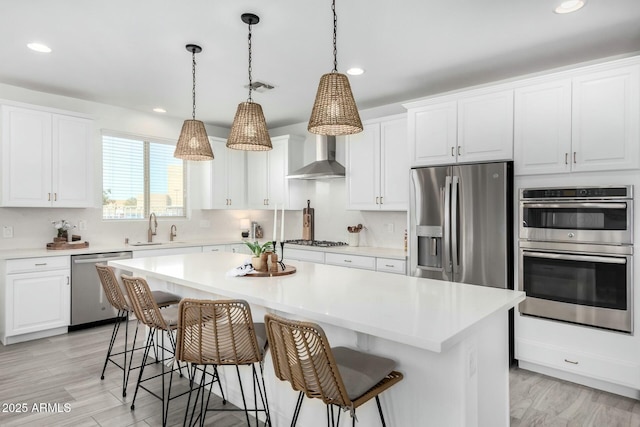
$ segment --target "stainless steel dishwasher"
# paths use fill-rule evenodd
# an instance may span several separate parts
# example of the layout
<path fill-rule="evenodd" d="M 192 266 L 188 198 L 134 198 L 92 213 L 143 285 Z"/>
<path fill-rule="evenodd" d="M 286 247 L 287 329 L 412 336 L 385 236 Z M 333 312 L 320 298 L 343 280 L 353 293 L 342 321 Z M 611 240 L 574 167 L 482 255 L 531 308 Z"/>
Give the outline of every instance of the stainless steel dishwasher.
<path fill-rule="evenodd" d="M 70 330 L 74 330 L 110 322 L 116 318 L 117 314 L 109 302 L 104 292 L 95 267 L 96 263 L 106 263 L 111 260 L 122 259 L 128 259 L 132 257 L 132 252 L 111 252 L 109 253 L 96 253 L 71 256 L 71 321 Z"/>

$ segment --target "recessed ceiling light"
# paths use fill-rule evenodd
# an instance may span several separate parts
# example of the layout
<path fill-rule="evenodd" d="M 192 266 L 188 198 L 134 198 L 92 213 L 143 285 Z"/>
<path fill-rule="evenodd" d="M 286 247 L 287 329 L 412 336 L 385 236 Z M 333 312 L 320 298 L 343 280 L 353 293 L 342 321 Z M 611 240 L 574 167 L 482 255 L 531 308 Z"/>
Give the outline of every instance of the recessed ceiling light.
<path fill-rule="evenodd" d="M 44 53 L 48 53 L 52 52 L 52 49 L 45 45 L 40 43 L 34 42 L 27 44 L 27 47 L 32 50 L 38 52 Z"/>
<path fill-rule="evenodd" d="M 365 72 L 364 69 L 356 67 L 354 67 L 347 70 L 346 73 L 353 76 L 361 75 Z"/>
<path fill-rule="evenodd" d="M 154 108 L 153 107 L 153 111 L 159 113 L 166 113 L 166 110 L 162 108 L 158 107 Z"/>
<path fill-rule="evenodd" d="M 556 7 L 554 11 L 559 14 L 564 14 L 574 12 L 580 9 L 585 5 L 586 1 L 584 0 L 566 0 L 561 3 Z"/>

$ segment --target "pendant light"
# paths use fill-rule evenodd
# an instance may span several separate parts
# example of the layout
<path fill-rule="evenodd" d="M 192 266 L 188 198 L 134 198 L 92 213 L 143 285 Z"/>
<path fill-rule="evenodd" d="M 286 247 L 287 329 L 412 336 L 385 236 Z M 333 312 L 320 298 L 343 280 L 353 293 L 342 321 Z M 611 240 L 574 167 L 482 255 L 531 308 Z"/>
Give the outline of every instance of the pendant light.
<path fill-rule="evenodd" d="M 347 135 L 361 132 L 363 127 L 347 76 L 337 72 L 337 17 L 335 9 L 335 0 L 332 2 L 333 22 L 333 41 L 334 67 L 332 72 L 322 75 L 318 88 L 314 105 L 308 125 L 308 130 L 312 133 L 322 135 Z"/>
<path fill-rule="evenodd" d="M 195 59 L 195 54 L 202 51 L 202 47 L 192 44 L 188 44 L 185 49 L 192 53 L 192 74 L 193 78 L 192 101 L 192 120 L 185 120 L 174 153 L 174 157 L 185 160 L 212 160 L 214 157 L 203 122 L 195 119 L 195 111 L 196 107 L 195 96 L 196 92 L 195 89 L 196 85 L 195 68 L 196 64 Z"/>
<path fill-rule="evenodd" d="M 249 13 L 245 13 L 241 15 L 242 21 L 248 25 L 248 42 L 249 64 L 248 68 L 249 84 L 249 93 L 248 100 L 239 104 L 234 119 L 226 145 L 228 148 L 240 150 L 255 151 L 262 151 L 271 150 L 272 146 L 266 123 L 261 106 L 252 100 L 252 68 L 251 64 L 252 58 L 252 25 L 259 23 L 259 16 Z"/>

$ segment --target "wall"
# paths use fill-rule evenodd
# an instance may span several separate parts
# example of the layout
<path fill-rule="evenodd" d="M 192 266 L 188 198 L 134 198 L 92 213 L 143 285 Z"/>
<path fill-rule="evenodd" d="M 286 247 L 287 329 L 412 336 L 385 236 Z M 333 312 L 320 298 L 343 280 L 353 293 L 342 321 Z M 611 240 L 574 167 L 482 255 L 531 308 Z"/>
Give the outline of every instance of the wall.
<path fill-rule="evenodd" d="M 51 221 L 65 219 L 75 225 L 84 220 L 87 230 L 73 230 L 92 244 L 119 244 L 128 236 L 131 242 L 147 240 L 148 220 L 112 221 L 102 221 L 101 208 L 81 209 L 38 208 L 0 208 L 0 226 L 13 226 L 14 238 L 0 238 L 0 249 L 43 247 L 56 235 Z M 301 200 L 310 199 L 315 210 L 315 239 L 347 241 L 346 225 L 364 224 L 365 228 L 361 235 L 361 245 L 402 248 L 403 244 L 403 234 L 406 227 L 406 213 L 393 213 L 345 211 L 346 198 L 344 178 L 330 181 L 297 182 L 294 186 Z M 144 136 L 173 139 L 177 139 L 182 125 L 182 120 L 151 113 L 146 113 L 104 104 L 30 90 L 0 83 L 0 99 L 54 108 L 91 115 L 96 122 L 95 149 L 96 206 L 100 205 L 101 183 L 101 147 L 100 130 L 108 130 Z M 195 195 L 190 202 L 190 219 L 160 219 L 156 241 L 168 241 L 170 225 L 175 224 L 178 230 L 178 240 L 213 239 L 231 240 L 240 238 L 240 218 L 248 218 L 261 224 L 267 237 L 272 236 L 273 220 L 273 211 L 244 211 L 200 210 L 200 200 Z M 306 131 L 306 123 L 271 130 L 271 136 L 290 134 L 307 135 L 305 151 L 305 162 L 311 162 L 315 155 L 315 138 Z M 285 212 L 285 239 L 301 238 L 302 214 L 300 210 Z M 363 112 L 363 119 L 396 113 L 403 110 L 399 103 L 386 107 Z M 226 138 L 229 130 L 207 125 L 208 135 Z M 199 177 L 197 165 L 190 169 L 190 188 L 196 188 Z M 338 147 L 338 160 L 344 163 L 344 147 L 339 138 Z M 387 232 L 388 224 L 393 224 L 393 232 Z"/>

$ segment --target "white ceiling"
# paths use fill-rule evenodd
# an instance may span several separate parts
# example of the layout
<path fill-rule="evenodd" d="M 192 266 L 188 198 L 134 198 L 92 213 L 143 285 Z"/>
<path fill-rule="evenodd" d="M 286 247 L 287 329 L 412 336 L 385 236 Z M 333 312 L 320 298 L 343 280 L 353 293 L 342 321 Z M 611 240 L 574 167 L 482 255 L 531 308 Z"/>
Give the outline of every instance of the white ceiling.
<path fill-rule="evenodd" d="M 271 92 L 254 94 L 253 99 L 262 105 L 269 128 L 308 121 L 320 75 L 333 69 L 331 0 L 0 0 L 0 82 L 8 84 L 145 111 L 160 106 L 170 115 L 183 119 L 191 117 L 191 54 L 183 47 L 188 43 L 200 44 L 204 51 L 197 55 L 197 118 L 211 124 L 230 127 L 238 103 L 247 99 L 247 26 L 239 18 L 244 11 L 258 14 L 261 20 L 253 29 L 253 78 L 276 86 Z M 640 0 L 588 0 L 587 6 L 574 14 L 560 15 L 551 12 L 558 0 L 337 0 L 338 28 L 338 71 L 345 72 L 351 65 L 366 68 L 365 75 L 349 78 L 360 110 L 440 92 L 571 64 L 640 50 Z M 27 50 L 27 42 L 42 41 L 54 50 L 48 55 Z"/>

